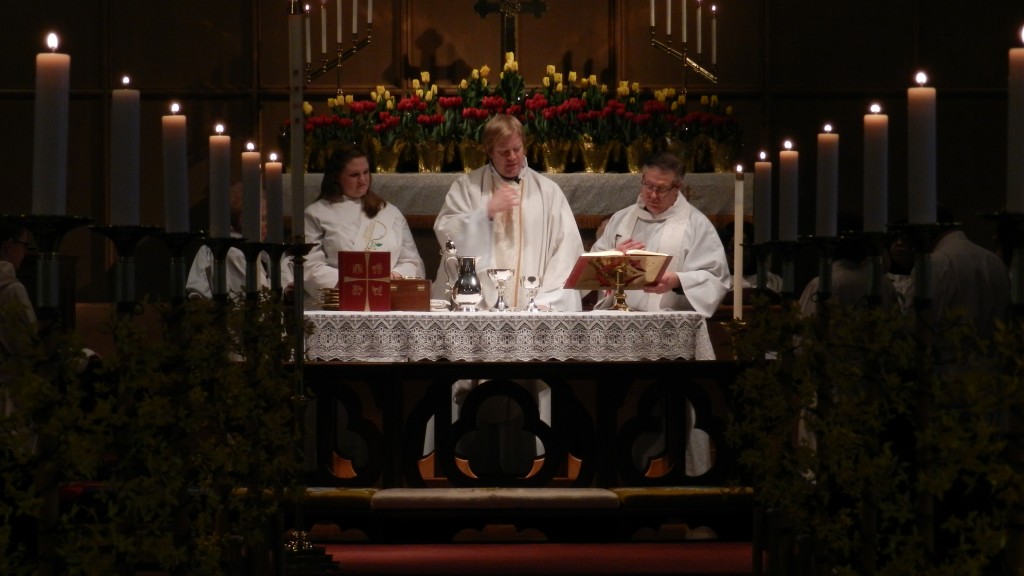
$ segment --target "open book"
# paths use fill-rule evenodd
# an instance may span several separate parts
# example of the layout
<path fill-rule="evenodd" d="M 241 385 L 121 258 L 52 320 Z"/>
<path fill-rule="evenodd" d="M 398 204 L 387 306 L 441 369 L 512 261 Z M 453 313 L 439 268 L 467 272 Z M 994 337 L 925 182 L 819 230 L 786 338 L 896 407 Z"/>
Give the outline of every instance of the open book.
<path fill-rule="evenodd" d="M 673 257 L 667 254 L 638 250 L 630 250 L 624 253 L 616 250 L 584 253 L 580 256 L 564 285 L 565 288 L 581 290 L 612 289 L 640 289 L 645 285 L 655 283 L 667 269 Z M 617 282 L 621 283 L 621 287 L 617 287 Z"/>

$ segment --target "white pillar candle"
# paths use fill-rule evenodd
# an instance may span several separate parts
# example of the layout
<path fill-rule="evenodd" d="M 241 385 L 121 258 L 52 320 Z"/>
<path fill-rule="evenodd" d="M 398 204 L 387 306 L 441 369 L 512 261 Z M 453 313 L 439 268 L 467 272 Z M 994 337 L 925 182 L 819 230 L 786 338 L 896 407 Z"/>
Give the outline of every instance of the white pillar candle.
<path fill-rule="evenodd" d="M 917 80 L 919 87 L 908 88 L 908 219 L 911 224 L 933 224 L 937 218 L 936 112 L 936 89 L 923 86 L 928 78 L 922 73 L 918 73 Z"/>
<path fill-rule="evenodd" d="M 649 14 L 650 28 L 654 28 L 656 24 L 655 19 L 655 0 L 650 0 L 650 7 Z"/>
<path fill-rule="evenodd" d="M 798 215 L 798 175 L 799 153 L 792 149 L 791 141 L 786 141 L 784 150 L 780 152 L 780 163 L 779 186 L 780 190 L 779 207 L 779 240 L 785 242 L 793 242 L 797 241 Z"/>
<path fill-rule="evenodd" d="M 367 25 L 372 24 L 373 1 L 374 0 L 368 0 L 367 9 Z"/>
<path fill-rule="evenodd" d="M 277 154 L 271 154 L 269 160 L 264 166 L 264 177 L 266 190 L 267 228 L 267 236 L 266 241 L 272 243 L 281 243 L 283 239 L 283 165 L 277 158 Z"/>
<path fill-rule="evenodd" d="M 702 2 L 699 0 L 697 1 L 696 18 L 696 52 L 699 57 L 702 52 Z"/>
<path fill-rule="evenodd" d="M 358 15 L 358 0 L 352 0 L 352 31 L 353 41 L 357 40 L 358 30 L 358 25 L 357 21 Z"/>
<path fill-rule="evenodd" d="M 681 0 L 681 41 L 684 45 L 687 41 L 687 0 Z"/>
<path fill-rule="evenodd" d="M 33 180 L 32 213 L 38 215 L 65 215 L 67 199 L 68 129 L 70 55 L 55 52 L 58 44 L 57 35 L 50 33 L 46 39 L 51 52 L 37 54 L 36 61 L 35 102 L 33 153 Z"/>
<path fill-rule="evenodd" d="M 1024 48 L 1011 48 L 1009 53 L 1008 105 L 1007 188 L 1007 211 L 1015 213 L 1024 213 L 1024 156 L 1022 152 L 1024 148 Z M 1024 29 L 1021 34 L 1024 41 Z"/>
<path fill-rule="evenodd" d="M 823 132 L 817 136 L 817 192 L 816 215 L 816 235 L 820 237 L 837 237 L 838 187 L 839 135 L 832 132 L 832 125 L 826 125 Z"/>
<path fill-rule="evenodd" d="M 163 165 L 165 232 L 176 233 L 188 232 L 189 228 L 187 174 L 187 116 L 176 114 L 179 110 L 178 104 L 171 104 L 171 114 L 162 117 Z"/>
<path fill-rule="evenodd" d="M 766 160 L 767 156 L 766 152 L 760 152 L 760 161 L 755 162 L 754 179 L 754 211 L 755 243 L 760 244 L 770 241 L 771 237 L 772 191 L 772 163 Z"/>
<path fill-rule="evenodd" d="M 110 225 L 136 226 L 139 224 L 140 180 L 140 94 L 138 90 L 127 88 L 130 79 L 126 75 L 122 80 L 123 88 L 112 91 L 111 106 L 110 193 Z"/>
<path fill-rule="evenodd" d="M 717 62 L 717 6 L 712 4 L 711 11 L 711 63 L 713 67 Z"/>
<path fill-rule="evenodd" d="M 327 0 L 321 0 L 321 42 L 322 54 L 327 54 L 327 22 L 328 18 L 327 9 Z"/>
<path fill-rule="evenodd" d="M 212 238 L 226 238 L 230 236 L 231 229 L 230 216 L 230 152 L 231 140 L 229 136 L 223 134 L 223 125 L 216 125 L 216 135 L 209 136 L 209 186 L 210 190 L 209 199 L 209 211 L 210 219 L 208 235 Z"/>
<path fill-rule="evenodd" d="M 875 104 L 870 107 L 870 113 L 864 116 L 864 173 L 863 210 L 864 232 L 885 232 L 888 219 L 888 137 L 889 119 L 887 115 L 882 113 L 879 105 Z"/>
<path fill-rule="evenodd" d="M 666 8 L 667 12 L 666 17 L 666 36 L 671 37 L 671 30 L 672 8 L 672 0 L 666 0 Z"/>
<path fill-rule="evenodd" d="M 736 166 L 736 178 L 734 188 L 734 230 L 733 245 L 734 255 L 733 292 L 734 296 L 733 305 L 733 319 L 742 319 L 743 315 L 742 307 L 743 299 L 743 264 L 744 260 L 743 245 L 744 199 L 744 176 L 742 166 Z"/>
<path fill-rule="evenodd" d="M 305 4 L 305 27 L 304 31 L 305 41 L 305 55 L 306 63 L 310 64 L 312 60 L 311 57 L 311 43 L 310 20 L 310 13 L 309 6 Z"/>
<path fill-rule="evenodd" d="M 242 235 L 248 242 L 259 242 L 263 240 L 262 236 L 261 215 L 260 153 L 256 151 L 254 144 L 248 143 L 246 149 L 242 154 L 241 163 L 242 189 Z"/>

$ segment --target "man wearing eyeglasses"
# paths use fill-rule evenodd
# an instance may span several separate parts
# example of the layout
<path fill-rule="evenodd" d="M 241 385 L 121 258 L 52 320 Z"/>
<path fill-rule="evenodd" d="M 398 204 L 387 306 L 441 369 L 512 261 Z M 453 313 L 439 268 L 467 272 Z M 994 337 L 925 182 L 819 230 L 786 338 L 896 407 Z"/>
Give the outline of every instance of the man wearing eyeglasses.
<path fill-rule="evenodd" d="M 669 309 L 695 311 L 707 317 L 712 315 L 731 286 L 731 277 L 724 249 L 716 229 L 706 216 L 690 204 L 680 191 L 685 171 L 682 161 L 671 153 L 657 152 L 645 162 L 639 195 L 635 204 L 615 213 L 591 251 L 618 250 L 643 250 L 664 253 L 673 256 L 669 268 L 657 283 L 647 285 L 643 291 L 626 291 L 626 303 L 632 309 L 646 311 Z M 615 297 L 607 295 L 595 305 L 595 309 L 611 308 Z"/>

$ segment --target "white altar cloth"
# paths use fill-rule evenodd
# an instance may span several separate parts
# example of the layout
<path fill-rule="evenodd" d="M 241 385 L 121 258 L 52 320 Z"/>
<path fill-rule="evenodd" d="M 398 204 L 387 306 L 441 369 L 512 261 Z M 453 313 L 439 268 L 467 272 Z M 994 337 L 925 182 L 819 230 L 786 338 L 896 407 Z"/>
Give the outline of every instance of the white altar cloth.
<path fill-rule="evenodd" d="M 603 215 L 612 213 L 635 202 L 640 188 L 641 174 L 608 173 L 604 174 L 572 173 L 544 174 L 558 184 L 566 196 L 574 215 Z M 381 197 L 395 205 L 404 215 L 436 215 L 440 210 L 450 186 L 463 173 L 391 173 L 387 174 L 373 174 L 373 188 Z M 734 211 L 735 174 L 731 173 L 695 173 L 685 175 L 683 190 L 691 204 L 707 215 L 731 215 Z M 319 194 L 323 173 L 304 174 L 304 185 L 305 206 L 313 203 Z M 744 179 L 744 213 L 749 216 L 753 213 L 753 177 Z M 284 179 L 284 206 L 291 206 L 290 177 Z"/>
<path fill-rule="evenodd" d="M 692 360 L 713 360 L 715 356 L 704 317 L 696 313 L 672 311 L 644 312 L 593 311 L 589 312 L 504 312 L 355 312 L 311 311 L 305 317 L 314 327 L 306 339 L 306 358 L 312 361 L 391 362 L 434 360 L 493 362 L 565 360 L 591 361 Z"/>

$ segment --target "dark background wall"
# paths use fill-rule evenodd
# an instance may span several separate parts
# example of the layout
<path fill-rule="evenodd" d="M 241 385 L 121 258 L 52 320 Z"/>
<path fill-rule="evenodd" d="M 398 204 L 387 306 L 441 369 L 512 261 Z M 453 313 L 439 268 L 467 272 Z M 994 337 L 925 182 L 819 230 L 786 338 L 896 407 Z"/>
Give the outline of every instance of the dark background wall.
<path fill-rule="evenodd" d="M 938 92 L 938 201 L 950 207 L 976 241 L 989 243 L 992 223 L 977 215 L 1002 209 L 1006 195 L 1007 49 L 1020 44 L 1019 31 L 1024 22 L 1024 2 L 1002 2 L 954 9 L 929 1 L 722 0 L 719 4 L 718 37 L 719 85 L 710 85 L 688 74 L 690 99 L 712 93 L 733 106 L 744 129 L 743 162 L 749 165 L 762 148 L 776 157 L 783 139 L 792 139 L 801 152 L 800 233 L 814 232 L 815 134 L 829 121 L 840 135 L 840 211 L 860 215 L 862 188 L 862 117 L 871 101 L 879 101 L 890 116 L 890 218 L 906 216 L 906 91 L 916 70 L 925 68 Z M 238 158 L 246 141 L 253 139 L 264 153 L 278 149 L 276 136 L 287 116 L 287 0 L 202 1 L 198 0 L 36 0 L 5 5 L 0 44 L 5 64 L 0 86 L 0 122 L 6 135 L 0 158 L 0 213 L 25 213 L 31 208 L 34 61 L 48 31 L 57 31 L 72 61 L 67 213 L 91 217 L 99 226 L 109 222 L 109 94 L 126 72 L 142 95 L 142 224 L 163 225 L 160 120 L 172 99 L 181 102 L 189 119 L 189 173 L 193 228 L 206 227 L 207 139 L 216 121 L 226 123 Z M 360 98 L 379 83 L 399 92 L 424 69 L 442 86 L 452 85 L 483 63 L 499 70 L 502 59 L 497 16 L 482 19 L 472 10 L 476 0 L 376 0 L 373 44 L 343 66 L 340 86 Z M 649 87 L 684 87 L 680 64 L 650 47 L 648 2 L 641 0 L 548 0 L 544 16 L 521 15 L 517 58 L 529 86 L 539 83 L 546 64 L 597 76 L 610 85 L 624 79 Z M 76 259 L 77 296 L 80 301 L 109 301 L 113 251 L 108 241 L 85 228 L 67 236 L 61 252 Z M 139 247 L 139 292 L 165 292 L 167 253 L 159 243 L 147 240 Z M 309 87 L 307 99 L 319 107 L 338 90 L 337 75 L 330 71 Z M 351 0 L 344 0 L 344 35 L 349 35 Z M 319 20 L 313 19 L 313 48 L 319 52 Z M 659 0 L 658 35 L 663 36 L 663 0 Z M 678 1 L 673 26 L 678 38 Z M 335 0 L 328 1 L 333 19 Z"/>

